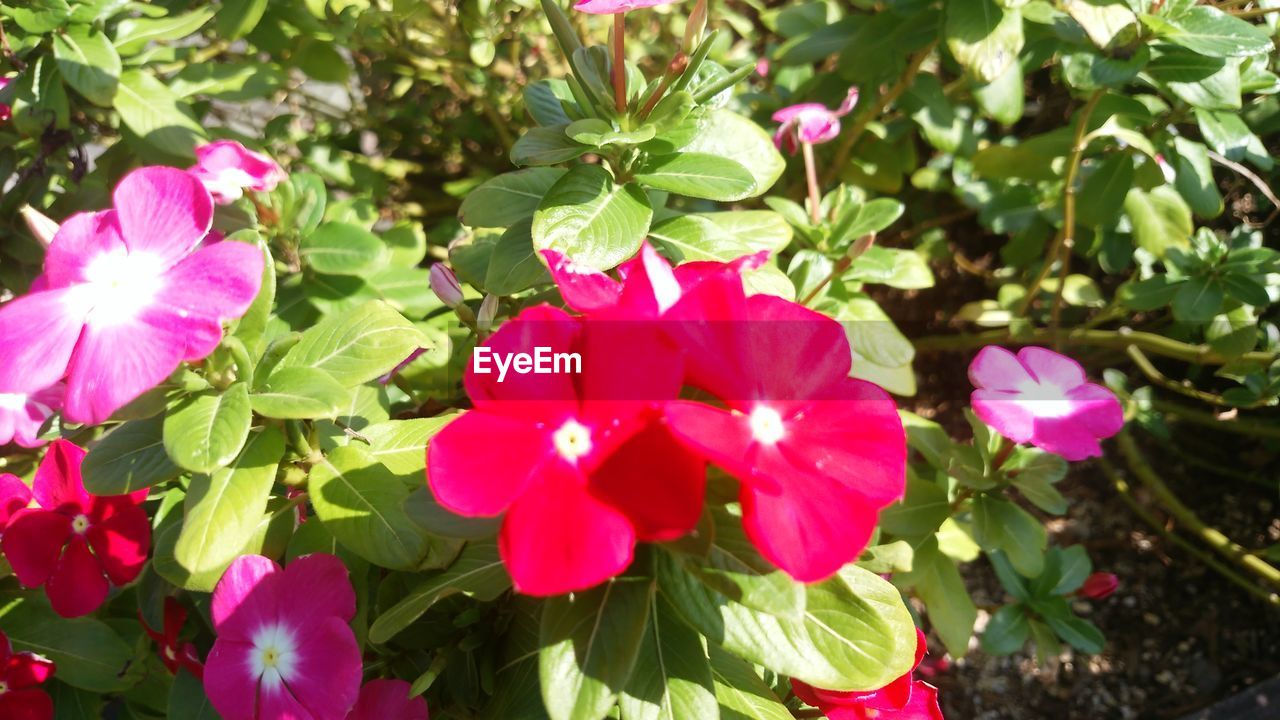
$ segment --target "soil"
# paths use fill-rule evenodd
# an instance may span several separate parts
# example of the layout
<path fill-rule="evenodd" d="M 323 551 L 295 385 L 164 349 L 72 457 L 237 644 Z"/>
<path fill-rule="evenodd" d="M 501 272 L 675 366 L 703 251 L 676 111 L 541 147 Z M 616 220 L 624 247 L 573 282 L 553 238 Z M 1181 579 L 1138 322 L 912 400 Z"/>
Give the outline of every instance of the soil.
<path fill-rule="evenodd" d="M 1076 610 L 1099 626 L 1107 636 L 1106 650 L 1099 656 L 1083 655 L 1066 648 L 1045 667 L 1037 667 L 1032 647 L 1008 657 L 989 657 L 974 642 L 969 653 L 929 680 L 940 688 L 944 712 L 950 720 L 1105 719 L 1161 720 L 1179 718 L 1280 674 L 1280 611 L 1265 605 L 1156 533 L 1123 503 L 1096 463 L 1076 463 L 1059 488 L 1072 503 L 1065 518 L 1047 518 L 1052 543 L 1086 545 L 1096 570 L 1113 572 L 1121 578 L 1120 590 L 1103 601 L 1078 601 Z M 1277 513 L 1280 442 L 1267 443 L 1175 424 L 1167 441 L 1138 431 L 1148 458 L 1174 492 L 1204 520 L 1247 548 L 1265 548 L 1280 541 L 1280 518 Z M 995 295 L 982 277 L 939 262 L 936 287 L 907 296 L 892 290 L 877 297 L 909 336 L 957 331 L 949 315 L 966 301 Z M 974 351 L 925 353 L 915 359 L 920 392 L 902 406 L 942 423 L 958 439 L 970 434 L 963 416 L 971 387 L 957 380 L 958 368 L 966 366 Z M 989 565 L 981 560 L 963 566 L 966 583 L 978 606 L 996 606 L 1007 600 Z M 974 238 L 956 248 L 978 269 L 992 260 L 993 246 L 976 225 L 951 236 Z M 1158 507 L 1138 489 L 1135 496 L 1148 508 Z M 944 657 L 937 640 L 931 643 L 931 657 Z M 984 627 L 989 615 L 980 610 L 978 628 Z M 1093 365 L 1095 374 L 1107 365 Z"/>

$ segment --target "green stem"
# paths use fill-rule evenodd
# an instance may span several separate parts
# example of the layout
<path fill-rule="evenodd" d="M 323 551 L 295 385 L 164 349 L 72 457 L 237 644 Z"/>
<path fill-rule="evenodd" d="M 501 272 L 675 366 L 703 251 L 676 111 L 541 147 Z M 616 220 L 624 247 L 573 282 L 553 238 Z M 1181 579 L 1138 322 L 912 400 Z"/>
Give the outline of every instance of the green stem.
<path fill-rule="evenodd" d="M 805 168 L 811 219 L 815 226 L 822 224 L 821 203 L 821 194 L 818 182 L 815 158 L 812 143 L 805 141 L 801 142 Z"/>
<path fill-rule="evenodd" d="M 1202 427 L 1234 433 L 1251 437 L 1280 440 L 1280 427 L 1270 424 L 1261 423 L 1245 419 L 1222 420 L 1212 413 L 1199 411 L 1177 403 L 1155 399 L 1152 406 L 1159 411 L 1174 415 L 1179 419 Z"/>
<path fill-rule="evenodd" d="M 1129 356 L 1149 381 L 1161 387 L 1194 399 L 1214 405 L 1226 407 L 1235 406 L 1219 395 L 1199 390 L 1187 382 L 1180 383 L 1169 378 L 1159 371 L 1138 347 L 1131 345 L 1125 349 Z"/>
<path fill-rule="evenodd" d="M 1151 353 L 1192 363 L 1210 365 L 1223 365 L 1237 360 L 1267 365 L 1275 361 L 1280 354 L 1272 351 L 1252 351 L 1237 357 L 1227 357 L 1215 351 L 1208 345 L 1193 345 L 1152 333 L 1132 330 L 1126 327 L 1115 330 L 1079 329 L 1060 334 L 1065 344 L 1104 347 L 1125 350 L 1132 345 Z M 1053 334 L 1046 328 L 1035 328 L 1014 336 L 1008 328 L 981 332 L 920 337 L 913 342 L 918 351 L 965 350 L 991 344 L 1033 345 L 1052 340 Z"/>
<path fill-rule="evenodd" d="M 613 79 L 615 102 L 615 108 L 620 117 L 626 114 L 627 108 L 626 73 L 625 58 L 625 13 L 614 13 L 613 48 L 614 52 L 613 73 Z"/>

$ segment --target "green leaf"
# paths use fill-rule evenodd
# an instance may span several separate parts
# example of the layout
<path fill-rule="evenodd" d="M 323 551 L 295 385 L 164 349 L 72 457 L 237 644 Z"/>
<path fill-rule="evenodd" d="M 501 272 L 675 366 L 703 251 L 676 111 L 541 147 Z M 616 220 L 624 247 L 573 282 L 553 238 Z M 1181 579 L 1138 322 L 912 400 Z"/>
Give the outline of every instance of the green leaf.
<path fill-rule="evenodd" d="M 238 556 L 259 529 L 285 448 L 283 435 L 279 429 L 269 426 L 251 438 L 235 462 L 210 474 L 201 474 L 193 477 L 184 500 L 184 521 L 174 549 L 174 559 L 192 575 L 219 574 Z"/>
<path fill-rule="evenodd" d="M 711 644 L 709 652 L 716 698 L 719 704 L 719 720 L 793 720 L 793 715 L 759 676 L 751 665 Z M 705 716 L 714 720 L 716 715 Z"/>
<path fill-rule="evenodd" d="M 635 177 L 641 183 L 649 187 L 685 196 L 726 202 L 744 199 L 755 194 L 755 179 L 747 168 L 733 160 L 709 154 L 693 152 L 680 152 L 669 155 L 649 156 L 637 170 Z"/>
<path fill-rule="evenodd" d="M 865 203 L 852 205 L 844 209 L 837 220 L 831 234 L 832 242 L 837 249 L 845 247 L 867 234 L 880 232 L 888 227 L 902 215 L 904 207 L 901 202 L 888 198 L 878 198 Z"/>
<path fill-rule="evenodd" d="M 1184 280 L 1172 280 L 1166 275 L 1156 275 L 1142 281 L 1126 283 L 1120 287 L 1117 293 L 1117 298 L 1127 307 L 1134 310 L 1145 311 L 1153 310 L 1169 305 Z"/>
<path fill-rule="evenodd" d="M 68 84 L 92 103 L 104 107 L 110 107 L 116 94 L 122 68 L 121 61 L 114 47 L 103 33 L 86 25 L 73 25 L 66 33 L 53 34 L 53 49 L 60 71 Z"/>
<path fill-rule="evenodd" d="M 1228 273 L 1221 276 L 1221 282 L 1227 293 L 1233 298 L 1245 304 L 1260 308 L 1266 307 L 1272 303 L 1266 287 L 1256 280 L 1247 275 L 1235 273 Z"/>
<path fill-rule="evenodd" d="M 578 143 L 568 137 L 565 133 L 567 125 L 555 125 L 557 126 L 532 128 L 517 140 L 511 150 L 511 162 L 519 166 L 534 166 L 553 165 L 575 159 L 594 148 L 590 146 Z"/>
<path fill-rule="evenodd" d="M 1148 192 L 1136 187 L 1130 189 L 1124 199 L 1124 208 L 1133 226 L 1133 234 L 1138 245 L 1161 259 L 1170 248 L 1188 248 L 1194 227 L 1190 210 L 1176 190 L 1169 186 L 1162 185 Z"/>
<path fill-rule="evenodd" d="M 638 145 L 653 139 L 657 130 L 656 125 L 648 124 L 631 131 L 616 130 L 610 122 L 594 118 L 588 118 L 571 122 L 565 130 L 565 135 L 576 142 L 599 148 L 615 145 Z"/>
<path fill-rule="evenodd" d="M 1203 144 L 1179 136 L 1174 138 L 1174 150 L 1172 160 L 1176 173 L 1175 186 L 1195 214 L 1202 218 L 1214 218 L 1221 214 L 1224 208 L 1223 198 L 1218 191 L 1207 149 Z"/>
<path fill-rule="evenodd" d="M 600 720 L 609 713 L 625 686 L 640 652 L 654 591 L 652 581 L 625 577 L 607 582 L 602 586 L 585 592 L 551 598 L 544 603 L 540 631 L 539 671 L 544 704 L 552 720 Z"/>
<path fill-rule="evenodd" d="M 946 491 L 934 482 L 908 474 L 906 495 L 900 503 L 891 506 L 882 512 L 880 520 L 881 527 L 886 531 L 897 536 L 923 536 L 932 534 L 950 516 L 950 505 Z M 946 456 L 939 456 L 938 460 L 944 460 Z M 918 449 L 918 444 L 912 444 Z"/>
<path fill-rule="evenodd" d="M 660 554 L 658 564 L 662 591 L 683 618 L 711 640 L 741 658 L 818 687 L 836 690 L 861 690 L 879 688 L 910 670 L 914 655 L 914 624 L 896 589 L 878 576 L 852 565 L 845 567 L 834 579 L 808 586 L 804 614 L 797 620 L 758 611 L 734 601 L 704 584 L 665 554 Z"/>
<path fill-rule="evenodd" d="M 280 367 L 312 367 L 326 372 L 346 388 L 364 383 L 386 374 L 418 348 L 423 340 L 419 331 L 407 320 L 384 302 L 370 301 L 342 314 L 327 317 L 303 333 L 301 340 L 285 356 Z"/>
<path fill-rule="evenodd" d="M 1245 160 L 1264 170 L 1269 170 L 1274 164 L 1261 140 L 1245 123 L 1239 114 L 1231 112 L 1213 112 L 1197 109 L 1196 118 L 1202 134 L 1208 145 L 1229 159 L 1238 161 Z"/>
<path fill-rule="evenodd" d="M 477 540 L 491 538 L 497 534 L 501 525 L 501 517 L 467 517 L 456 514 L 438 503 L 429 486 L 422 486 L 413 491 L 405 503 L 405 511 L 412 520 L 431 534 L 439 537 L 466 540 Z"/>
<path fill-rule="evenodd" d="M 764 250 L 772 254 L 780 251 L 790 243 L 792 231 L 785 219 L 776 213 L 767 211 L 735 211 L 682 215 L 667 219 L 651 228 L 649 235 L 676 264 L 698 261 L 728 262 Z"/>
<path fill-rule="evenodd" d="M 336 448 L 321 462 L 312 468 L 309 478 L 310 500 L 321 522 L 345 547 L 378 566 L 398 570 L 417 570 L 432 553 L 447 552 L 447 543 L 432 538 L 406 515 L 404 504 L 411 491 L 411 483 L 421 482 L 420 478 L 395 475 L 360 447 L 349 445 Z"/>
<path fill-rule="evenodd" d="M 1231 110 L 1241 108 L 1241 83 L 1239 69 L 1239 61 L 1205 56 L 1180 48 L 1166 47 L 1156 54 L 1146 68 L 1146 73 L 1155 81 L 1163 85 L 1176 97 L 1198 108 L 1213 110 Z"/>
<path fill-rule="evenodd" d="M 508 227 L 532 217 L 542 199 L 550 189 L 567 171 L 560 168 L 529 168 L 503 174 L 485 181 L 470 192 L 459 209 L 459 219 L 463 224 L 474 227 Z"/>
<path fill-rule="evenodd" d="M 163 437 L 163 416 L 127 422 L 116 427 L 91 446 L 82 466 L 83 481 L 87 490 L 96 495 L 117 495 L 130 493 L 176 477 L 181 471 L 165 451 Z"/>
<path fill-rule="evenodd" d="M 992 0 L 970 0 L 966 2 L 947 2 L 944 34 L 948 48 L 959 63 L 980 82 L 989 83 L 997 79 L 1016 61 L 1024 41 L 1021 14 L 1015 9 L 1003 9 Z"/>
<path fill-rule="evenodd" d="M 974 500 L 973 513 L 974 540 L 986 551 L 1003 550 L 1008 556 L 1011 563 L 1023 576 L 1033 578 L 1039 575 L 1043 569 L 1044 553 L 1047 543 L 1046 529 L 1037 519 L 1015 504 L 991 495 L 980 495 Z"/>
<path fill-rule="evenodd" d="M 1056 549 L 1059 580 L 1051 590 L 1051 594 L 1064 595 L 1074 592 L 1082 586 L 1084 582 L 1092 571 L 1092 563 L 1085 548 L 1081 545 L 1075 545 L 1062 549 Z"/>
<path fill-rule="evenodd" d="M 513 295 L 535 285 L 550 283 L 550 277 L 534 249 L 531 220 L 526 218 L 507 229 L 493 247 L 483 286 L 488 293 L 500 296 Z"/>
<path fill-rule="evenodd" d="M 1085 179 L 1079 193 L 1076 205 L 1078 223 L 1089 228 L 1110 227 L 1119 218 L 1127 192 L 1132 187 L 1135 173 L 1133 157 L 1127 153 L 1114 153 L 1104 158 Z"/>
<path fill-rule="evenodd" d="M 895 576 L 894 581 L 904 587 L 914 587 L 917 594 L 925 604 L 929 619 L 950 654 L 958 659 L 966 654 L 977 616 L 977 610 L 966 588 L 954 560 L 939 551 L 937 540 L 931 537 L 916 548 L 911 572 Z"/>
<path fill-rule="evenodd" d="M 340 408 L 350 399 L 350 392 L 325 371 L 309 367 L 284 367 L 271 374 L 248 398 L 253 411 L 265 417 L 284 419 L 303 419 L 332 418 L 338 415 Z"/>
<path fill-rule="evenodd" d="M 360 227 L 344 223 L 331 222 L 320 225 L 316 230 L 304 237 L 299 246 L 299 253 L 311 268 L 321 273 L 343 275 L 364 275 L 378 266 L 383 257 L 385 246 L 376 235 Z"/>
<path fill-rule="evenodd" d="M 182 39 L 198 31 L 214 14 L 214 9 L 210 7 L 201 7 L 186 13 L 155 18 L 143 17 L 121 19 L 116 29 L 114 44 L 118 51 L 127 56 L 134 55 L 141 51 L 147 43 Z"/>
<path fill-rule="evenodd" d="M 984 178 L 998 180 L 1017 178 L 1036 181 L 1057 179 L 1058 175 L 1054 167 L 1054 159 L 1065 156 L 1072 146 L 1072 137 L 1068 128 L 1060 129 L 1028 138 L 1016 145 L 992 144 L 977 152 L 972 158 L 974 172 Z"/>
<path fill-rule="evenodd" d="M 747 118 L 727 110 L 713 110 L 693 115 L 697 130 L 692 139 L 681 148 L 682 152 L 714 155 L 736 162 L 746 168 L 754 179 L 755 186 L 749 196 L 754 197 L 763 194 L 777 181 L 786 167 L 786 163 L 768 134 L 754 122 Z"/>
<path fill-rule="evenodd" d="M 15 3 L 4 9 L 24 31 L 35 34 L 47 33 L 64 25 L 71 16 L 71 9 L 66 0 L 30 0 L 19 5 Z"/>
<path fill-rule="evenodd" d="M 483 602 L 495 599 L 510 587 L 510 579 L 498 554 L 496 541 L 468 542 L 456 560 L 448 569 L 424 580 L 393 606 L 380 614 L 369 630 L 369 641 L 376 643 L 386 643 L 412 624 L 436 603 L 443 598 L 456 593 L 461 593 Z"/>
<path fill-rule="evenodd" d="M 557 181 L 542 200 L 534 216 L 532 227 L 533 244 L 537 250 L 552 249 L 564 253 L 579 264 L 601 270 L 610 269 L 636 253 L 649 228 L 652 211 L 645 193 L 636 184 L 616 185 L 607 170 L 597 165 L 577 165 Z"/>
<path fill-rule="evenodd" d="M 1064 5 L 1066 12 L 1083 27 L 1089 38 L 1097 47 L 1104 50 L 1120 43 L 1115 42 L 1117 38 L 1133 38 L 1134 32 L 1124 32 L 1137 23 L 1137 15 L 1119 0 L 1081 0 Z"/>
<path fill-rule="evenodd" d="M 1273 46 L 1268 33 L 1265 29 L 1223 12 L 1215 7 L 1204 5 L 1194 5 L 1175 15 L 1143 15 L 1142 20 L 1161 38 L 1205 56 L 1218 57 L 1245 57 L 1270 52 Z"/>
<path fill-rule="evenodd" d="M 53 720 L 102 720 L 104 713 L 104 701 L 100 694 L 92 693 L 74 688 L 64 683 L 56 682 L 43 686 L 53 698 L 54 710 Z"/>
<path fill-rule="evenodd" d="M 217 37 L 230 41 L 239 39 L 252 32 L 261 20 L 268 6 L 268 0 L 224 0 L 218 12 L 216 24 Z"/>
<path fill-rule="evenodd" d="M 175 676 L 169 693 L 166 717 L 170 720 L 219 720 L 220 716 L 214 708 L 204 689 L 203 682 L 184 670 L 180 670 Z"/>
<path fill-rule="evenodd" d="M 318 81 L 332 83 L 345 83 L 351 71 L 342 55 L 338 52 L 335 43 L 303 35 L 301 44 L 291 58 L 294 64 L 308 76 Z"/>
<path fill-rule="evenodd" d="M 648 623 L 634 668 L 619 700 L 621 720 L 661 720 L 679 718 L 697 718 L 701 720 L 715 720 L 719 714 L 711 667 L 702 637 L 678 618 L 665 600 L 659 597 L 651 604 Z"/>
<path fill-rule="evenodd" d="M 1225 298 L 1223 283 L 1214 277 L 1196 276 L 1179 285 L 1171 304 L 1174 317 L 1179 321 L 1197 323 L 1208 323 L 1220 312 Z"/>
<path fill-rule="evenodd" d="M 555 78 L 540 80 L 526 86 L 523 92 L 525 108 L 536 123 L 541 126 L 567 125 L 572 121 L 565 111 L 562 101 L 573 103 L 572 93 L 564 80 Z"/>
<path fill-rule="evenodd" d="M 1100 654 L 1105 648 L 1105 638 L 1100 630 L 1090 622 L 1074 615 L 1068 603 L 1064 598 L 1059 597 L 1040 603 L 1036 603 L 1035 607 L 1049 626 L 1061 639 L 1085 654 Z"/>
<path fill-rule="evenodd" d="M 163 433 L 165 450 L 176 464 L 189 471 L 208 473 L 227 464 L 239 453 L 248 435 L 252 418 L 247 383 L 238 382 L 221 392 L 210 390 L 188 396 L 168 411 L 164 418 Z"/>
<path fill-rule="evenodd" d="M 982 646 L 985 651 L 994 655 L 1008 655 L 1019 650 L 1024 646 L 1030 635 L 1027 616 L 1021 604 L 1003 606 L 993 614 L 981 638 Z"/>
<path fill-rule="evenodd" d="M 69 619 L 57 616 L 43 598 L 28 597 L 10 602 L 0 610 L 0 619 L 14 651 L 37 653 L 56 663 L 58 680 L 80 689 L 98 693 L 110 693 L 126 689 L 132 683 L 126 671 L 134 658 L 133 650 L 108 625 L 97 619 L 88 617 Z"/>
<path fill-rule="evenodd" d="M 145 142 L 170 155 L 185 158 L 194 157 L 194 145 L 206 137 L 204 130 L 188 106 L 156 77 L 145 70 L 135 69 L 121 73 L 118 89 L 114 99 L 114 106 L 126 127 Z"/>
<path fill-rule="evenodd" d="M 389 421 L 370 425 L 360 430 L 361 435 L 368 441 L 370 455 L 394 473 L 402 476 L 424 471 L 426 448 L 430 438 L 456 417 L 456 413 L 437 417 Z"/>

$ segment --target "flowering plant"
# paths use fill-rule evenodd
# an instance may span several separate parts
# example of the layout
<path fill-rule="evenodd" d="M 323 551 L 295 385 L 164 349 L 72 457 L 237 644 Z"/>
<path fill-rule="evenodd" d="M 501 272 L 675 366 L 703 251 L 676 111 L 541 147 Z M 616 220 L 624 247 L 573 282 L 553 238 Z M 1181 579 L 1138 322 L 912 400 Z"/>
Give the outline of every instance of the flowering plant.
<path fill-rule="evenodd" d="M 361 720 L 940 718 L 957 686 L 926 660 L 1033 652 L 1044 667 L 1064 653 L 1104 653 L 1107 639 L 1089 613 L 1129 587 L 1059 527 L 1075 501 L 1064 482 L 1072 466 L 1102 473 L 1142 514 L 1117 461 L 1222 560 L 1211 566 L 1272 605 L 1280 577 L 1267 551 L 1249 551 L 1198 519 L 1146 464 L 1136 429 L 1167 439 L 1173 417 L 1219 427 L 1237 416 L 1196 415 L 1166 394 L 1245 414 L 1280 402 L 1272 309 L 1280 255 L 1244 224 L 1227 225 L 1210 158 L 1268 189 L 1232 196 L 1242 214 L 1276 202 L 1259 173 L 1273 169 L 1261 133 L 1275 105 L 1236 117 L 1245 96 L 1280 91 L 1263 20 L 1197 3 L 889 2 L 877 13 L 822 2 L 742 13 L 701 0 L 370 2 L 359 0 L 142 4 L 45 0 L 0 11 L 0 214 L 0 412 L 0 716 Z M 977 263 L 950 224 L 1009 241 Z M 974 323 L 981 331 L 927 335 L 905 309 L 933 302 L 926 329 Z M 1023 76 L 1038 72 L 1070 89 L 1055 100 Z M 1220 371 L 1171 380 L 1174 361 Z M 963 360 L 918 367 L 916 354 L 950 352 Z M 1018 126 L 1035 91 L 1038 119 Z"/>

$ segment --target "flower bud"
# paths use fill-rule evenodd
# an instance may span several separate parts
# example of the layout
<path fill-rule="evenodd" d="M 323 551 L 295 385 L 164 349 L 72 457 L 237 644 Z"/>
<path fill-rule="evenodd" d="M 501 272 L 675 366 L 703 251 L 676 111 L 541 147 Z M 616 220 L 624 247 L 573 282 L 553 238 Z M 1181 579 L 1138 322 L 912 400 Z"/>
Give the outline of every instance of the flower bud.
<path fill-rule="evenodd" d="M 50 245 L 59 228 L 59 224 L 32 207 L 24 204 L 20 209 L 22 217 L 32 235 L 46 248 Z"/>
<path fill-rule="evenodd" d="M 483 300 L 480 306 L 477 316 L 477 325 L 483 330 L 488 330 L 491 326 L 497 314 L 499 303 L 499 299 L 497 295 L 489 294 Z"/>
<path fill-rule="evenodd" d="M 454 273 L 442 263 L 436 263 L 431 266 L 429 276 L 429 283 L 432 290 L 441 301 L 451 308 L 455 308 L 463 302 L 463 292 L 459 282 Z"/>
<path fill-rule="evenodd" d="M 1166 183 L 1173 183 L 1176 179 L 1176 173 L 1174 169 L 1162 154 L 1157 154 L 1154 159 L 1163 176 Z"/>
<path fill-rule="evenodd" d="M 1078 595 L 1085 598 L 1096 600 L 1101 600 L 1113 594 L 1119 586 L 1119 579 L 1115 574 L 1098 572 L 1089 575 L 1079 590 Z"/>

